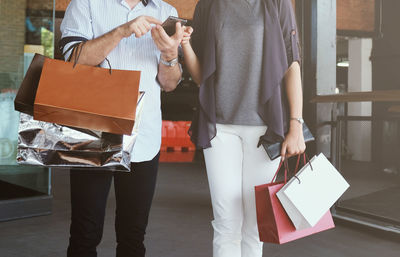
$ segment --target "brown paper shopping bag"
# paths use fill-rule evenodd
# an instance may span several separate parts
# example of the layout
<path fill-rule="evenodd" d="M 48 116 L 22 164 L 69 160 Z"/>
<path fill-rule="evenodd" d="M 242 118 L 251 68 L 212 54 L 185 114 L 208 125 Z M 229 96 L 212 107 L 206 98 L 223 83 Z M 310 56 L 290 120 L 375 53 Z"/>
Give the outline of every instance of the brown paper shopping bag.
<path fill-rule="evenodd" d="M 14 109 L 17 111 L 28 114 L 28 115 L 32 116 L 33 114 L 34 98 L 35 100 L 37 90 L 41 75 L 44 61 L 47 57 L 36 53 L 29 67 L 21 84 L 15 99 L 14 102 Z"/>
<path fill-rule="evenodd" d="M 95 130 L 118 134 L 125 134 L 130 135 L 134 124 L 137 100 L 138 100 L 140 76 L 140 71 L 119 70 L 96 67 L 46 58 L 44 62 L 39 84 L 34 104 L 34 119 L 63 125 Z"/>

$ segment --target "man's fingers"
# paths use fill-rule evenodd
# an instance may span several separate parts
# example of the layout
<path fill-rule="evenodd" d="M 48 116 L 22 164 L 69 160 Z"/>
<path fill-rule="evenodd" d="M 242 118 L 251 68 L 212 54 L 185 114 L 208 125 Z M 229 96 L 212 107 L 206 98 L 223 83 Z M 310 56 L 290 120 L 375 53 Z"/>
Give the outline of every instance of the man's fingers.
<path fill-rule="evenodd" d="M 138 27 L 138 29 L 141 35 L 144 35 L 149 31 L 144 24 L 139 24 Z"/>
<path fill-rule="evenodd" d="M 143 26 L 145 27 L 147 32 L 151 30 L 151 24 L 147 22 L 144 22 Z"/>
<path fill-rule="evenodd" d="M 154 27 L 151 32 L 152 33 L 152 37 L 154 42 L 159 49 L 160 49 L 164 48 L 166 43 L 164 41 L 161 35 L 160 30 L 156 27 Z M 157 26 L 159 26 L 158 24 Z"/>
<path fill-rule="evenodd" d="M 169 45 L 171 40 L 167 33 L 165 31 L 162 27 L 163 26 L 158 25 L 154 28 L 156 31 L 155 33 L 158 35 L 157 40 L 160 45 L 167 46 Z"/>
<path fill-rule="evenodd" d="M 180 22 L 177 22 L 175 25 L 176 29 L 175 27 L 175 35 L 174 33 L 173 38 L 177 39 L 178 40 L 182 39 L 184 31 L 184 30 Z"/>
<path fill-rule="evenodd" d="M 157 29 L 156 28 L 152 28 L 151 32 L 153 40 L 156 44 L 157 45 L 158 45 L 159 39 L 159 34 Z"/>
<path fill-rule="evenodd" d="M 164 41 L 164 42 L 168 42 L 169 41 L 169 37 L 168 35 L 162 26 L 158 25 L 156 26 L 158 27 L 156 27 L 159 33 L 160 39 Z"/>
<path fill-rule="evenodd" d="M 144 16 L 144 17 L 148 23 L 149 22 L 151 24 L 161 25 L 162 23 L 161 21 L 153 17 L 149 16 Z"/>
<path fill-rule="evenodd" d="M 148 31 L 145 25 L 141 23 L 135 23 L 131 24 L 131 28 L 133 34 L 134 33 L 136 38 L 138 38 L 142 36 L 148 32 Z"/>

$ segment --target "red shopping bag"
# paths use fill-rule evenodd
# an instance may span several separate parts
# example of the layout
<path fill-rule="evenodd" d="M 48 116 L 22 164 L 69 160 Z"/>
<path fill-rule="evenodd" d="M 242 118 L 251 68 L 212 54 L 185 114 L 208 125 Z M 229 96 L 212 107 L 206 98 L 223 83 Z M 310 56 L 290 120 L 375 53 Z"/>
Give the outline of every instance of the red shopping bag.
<path fill-rule="evenodd" d="M 335 227 L 330 211 L 328 211 L 314 227 L 301 230 L 296 230 L 290 219 L 286 213 L 279 200 L 276 196 L 276 193 L 283 187 L 287 180 L 286 176 L 287 172 L 287 165 L 285 165 L 285 178 L 284 182 L 271 183 L 258 186 L 255 187 L 256 206 L 258 229 L 259 231 L 260 241 L 279 244 L 283 244 L 292 241 L 323 231 L 330 229 Z M 281 167 L 283 162 L 281 162 L 272 181 L 274 181 Z"/>

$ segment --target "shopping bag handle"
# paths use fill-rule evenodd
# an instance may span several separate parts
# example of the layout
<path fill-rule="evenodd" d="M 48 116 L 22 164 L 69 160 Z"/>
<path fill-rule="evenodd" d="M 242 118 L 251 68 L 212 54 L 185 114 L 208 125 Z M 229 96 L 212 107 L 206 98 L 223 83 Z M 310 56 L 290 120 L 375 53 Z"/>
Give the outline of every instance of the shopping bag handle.
<path fill-rule="evenodd" d="M 75 48 L 82 42 L 79 42 L 72 44 L 69 48 L 62 53 L 62 55 L 65 59 L 65 55 L 71 50 L 72 50 L 72 52 L 67 61 L 70 62 L 74 51 L 75 51 Z"/>
<path fill-rule="evenodd" d="M 306 163 L 310 163 L 310 166 L 313 171 L 313 168 L 311 164 L 310 160 L 307 154 L 304 152 L 303 154 L 299 154 L 297 160 L 296 166 L 294 174 L 296 174 L 298 172 L 299 168 L 300 161 L 300 157 L 304 157 L 302 158 L 303 160 L 303 165 L 306 165 Z"/>
<path fill-rule="evenodd" d="M 289 168 L 288 167 L 288 162 L 286 157 L 284 160 L 282 158 L 281 160 L 277 170 L 275 173 L 275 174 L 271 182 L 272 183 L 274 182 L 282 166 L 283 163 L 284 165 L 285 170 L 284 177 L 285 175 L 284 181 L 285 185 L 287 181 L 287 172 Z"/>
<path fill-rule="evenodd" d="M 300 185 L 301 181 L 297 176 L 296 174 L 297 174 L 299 168 L 300 160 L 303 159 L 303 164 L 306 165 L 306 163 L 309 163 L 311 170 L 313 170 L 313 168 L 307 154 L 305 153 L 298 155 L 296 165 L 294 176 L 299 182 Z M 289 167 L 288 162 L 286 157 L 284 160 L 281 159 L 280 163 L 276 172 L 271 182 L 271 183 L 274 182 L 282 166 L 283 164 L 285 168 L 284 179 L 284 184 L 288 183 L 287 182 L 287 174 L 289 170 Z M 304 158 L 301 158 L 302 157 Z"/>
<path fill-rule="evenodd" d="M 78 49 L 78 53 L 76 54 L 75 55 L 73 67 L 74 69 L 77 64 L 79 59 L 79 58 L 82 52 L 83 46 L 86 42 L 87 41 L 81 41 L 83 42 L 78 42 L 72 45 L 63 53 L 62 54 L 65 58 L 65 56 L 72 48 L 72 52 L 67 61 L 70 62 L 74 52 Z M 107 61 L 109 67 L 109 71 L 111 75 L 112 74 L 112 70 L 111 65 L 108 59 L 109 58 L 105 58 L 106 62 Z"/>
<path fill-rule="evenodd" d="M 303 154 L 299 154 L 297 160 L 295 171 L 294 173 L 294 177 L 298 180 L 299 184 L 301 184 L 301 180 L 298 178 L 297 173 L 299 170 L 300 159 L 301 155 L 303 160 L 303 165 L 306 165 L 306 163 L 309 163 L 311 169 L 313 172 L 313 168 L 311 163 L 309 159 L 307 154 L 304 152 Z"/>

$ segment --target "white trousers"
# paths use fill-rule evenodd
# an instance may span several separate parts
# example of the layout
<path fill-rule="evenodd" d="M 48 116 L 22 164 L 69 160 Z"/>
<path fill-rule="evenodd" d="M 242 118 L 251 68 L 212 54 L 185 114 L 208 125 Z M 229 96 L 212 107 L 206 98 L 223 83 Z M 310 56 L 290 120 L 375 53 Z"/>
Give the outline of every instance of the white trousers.
<path fill-rule="evenodd" d="M 280 159 L 271 161 L 262 146 L 257 149 L 257 145 L 260 136 L 264 134 L 266 130 L 266 126 L 250 126 L 228 125 L 217 124 L 217 133 L 215 138 L 211 142 L 212 147 L 204 150 L 204 154 L 212 202 L 214 218 L 212 225 L 214 230 L 213 251 L 213 257 L 262 257 L 262 244 L 259 239 L 257 224 L 254 186 L 271 182 L 273 175 L 279 165 Z"/>

